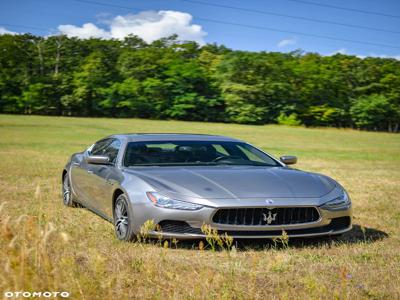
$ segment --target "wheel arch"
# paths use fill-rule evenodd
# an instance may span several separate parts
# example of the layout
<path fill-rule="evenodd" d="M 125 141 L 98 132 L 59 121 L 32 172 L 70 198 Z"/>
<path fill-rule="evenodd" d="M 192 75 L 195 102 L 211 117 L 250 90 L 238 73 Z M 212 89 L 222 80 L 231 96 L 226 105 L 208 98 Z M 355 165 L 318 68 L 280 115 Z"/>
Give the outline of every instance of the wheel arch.
<path fill-rule="evenodd" d="M 61 180 L 63 181 L 66 174 L 68 173 L 66 169 L 63 169 L 62 176 Z"/>
<path fill-rule="evenodd" d="M 117 188 L 113 193 L 112 200 L 112 213 L 114 214 L 115 203 L 117 198 L 122 194 L 126 194 L 125 193 L 121 188 Z"/>

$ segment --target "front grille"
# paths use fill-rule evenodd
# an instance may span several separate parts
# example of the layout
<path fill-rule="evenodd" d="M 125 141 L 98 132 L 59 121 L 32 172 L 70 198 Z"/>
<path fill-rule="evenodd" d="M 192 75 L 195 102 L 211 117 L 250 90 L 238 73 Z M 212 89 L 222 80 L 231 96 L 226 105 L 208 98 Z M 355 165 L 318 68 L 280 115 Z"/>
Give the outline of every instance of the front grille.
<path fill-rule="evenodd" d="M 217 224 L 238 225 L 254 226 L 265 225 L 285 225 L 306 223 L 311 222 L 316 222 L 319 218 L 318 210 L 314 207 L 288 207 L 268 208 L 264 208 L 241 208 L 219 209 L 213 217 L 213 222 Z"/>

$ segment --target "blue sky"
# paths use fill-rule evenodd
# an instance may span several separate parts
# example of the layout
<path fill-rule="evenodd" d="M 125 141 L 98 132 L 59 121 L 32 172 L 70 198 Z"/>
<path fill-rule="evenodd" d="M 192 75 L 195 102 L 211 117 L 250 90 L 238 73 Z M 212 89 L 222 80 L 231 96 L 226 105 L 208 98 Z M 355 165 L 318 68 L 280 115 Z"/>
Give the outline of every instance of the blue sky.
<path fill-rule="evenodd" d="M 88 35 L 94 35 L 105 38 L 118 37 L 133 31 L 149 40 L 164 34 L 169 34 L 175 30 L 184 38 L 190 38 L 202 42 L 223 44 L 234 49 L 257 51 L 280 51 L 285 52 L 297 49 L 313 52 L 318 52 L 325 55 L 338 52 L 363 56 L 387 56 L 400 58 L 400 0 L 306 0 L 302 1 L 284 0 L 191 0 L 148 0 L 144 1 L 124 0 L 85 0 L 111 5 L 107 6 L 73 0 L 15 0 L 11 1 L 1 0 L 0 5 L 0 32 L 29 32 L 42 35 L 54 34 L 58 32 L 84 37 Z M 276 14 L 283 14 L 298 17 L 309 18 L 394 31 L 399 33 L 377 31 L 308 21 L 247 11 L 204 5 L 204 2 L 214 4 L 239 7 Z M 321 6 L 311 5 L 303 2 L 312 2 L 374 12 L 393 16 L 369 14 Z M 301 35 L 300 33 L 334 37 L 341 39 L 393 46 L 393 48 L 376 45 L 359 44 L 346 41 L 332 40 Z M 218 23 L 214 22 L 237 23 L 255 27 L 266 27 L 288 32 L 280 32 Z M 160 11 L 172 11 L 169 13 L 160 13 Z M 30 28 L 19 27 L 15 25 L 26 26 Z"/>

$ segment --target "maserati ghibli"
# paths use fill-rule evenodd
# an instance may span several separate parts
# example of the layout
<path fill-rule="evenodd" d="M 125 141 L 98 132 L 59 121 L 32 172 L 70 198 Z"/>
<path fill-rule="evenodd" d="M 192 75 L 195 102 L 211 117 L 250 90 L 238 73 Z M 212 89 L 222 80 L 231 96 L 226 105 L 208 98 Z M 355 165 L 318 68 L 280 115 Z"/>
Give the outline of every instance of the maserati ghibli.
<path fill-rule="evenodd" d="M 296 156 L 281 156 L 279 160 L 244 141 L 224 136 L 192 134 L 119 134 L 103 138 L 82 152 L 73 154 L 62 171 L 62 187 L 63 203 L 70 207 L 81 205 L 109 221 L 114 225 L 116 236 L 120 240 L 130 241 L 135 240 L 145 222 L 150 219 L 157 225 L 149 234 L 153 237 L 185 239 L 200 239 L 206 237 L 201 229 L 203 224 L 208 224 L 222 235 L 227 234 L 236 239 L 245 238 L 273 238 L 281 235 L 284 230 L 289 237 L 310 237 L 341 234 L 352 229 L 352 210 L 350 196 L 339 183 L 325 175 L 303 171 L 289 167 L 297 161 Z"/>

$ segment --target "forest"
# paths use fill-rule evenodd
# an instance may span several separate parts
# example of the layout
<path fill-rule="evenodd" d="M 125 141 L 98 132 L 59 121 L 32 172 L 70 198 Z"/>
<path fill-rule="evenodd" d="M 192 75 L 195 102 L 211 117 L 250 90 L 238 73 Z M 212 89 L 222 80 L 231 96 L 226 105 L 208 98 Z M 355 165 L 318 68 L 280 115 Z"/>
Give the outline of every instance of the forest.
<path fill-rule="evenodd" d="M 253 52 L 233 50 L 222 45 L 210 44 L 202 45 L 189 41 L 180 41 L 174 36 L 147 43 L 138 37 L 131 35 L 122 40 L 81 39 L 58 36 L 41 37 L 30 34 L 9 35 L 4 33 L 0 38 L 0 113 L 17 114 L 165 119 L 223 122 L 249 124 L 276 124 L 314 126 L 347 127 L 368 130 L 400 132 L 400 61 L 392 58 L 361 57 L 339 54 L 326 56 L 316 53 L 306 53 L 300 50 L 288 53 L 272 52 Z"/>

